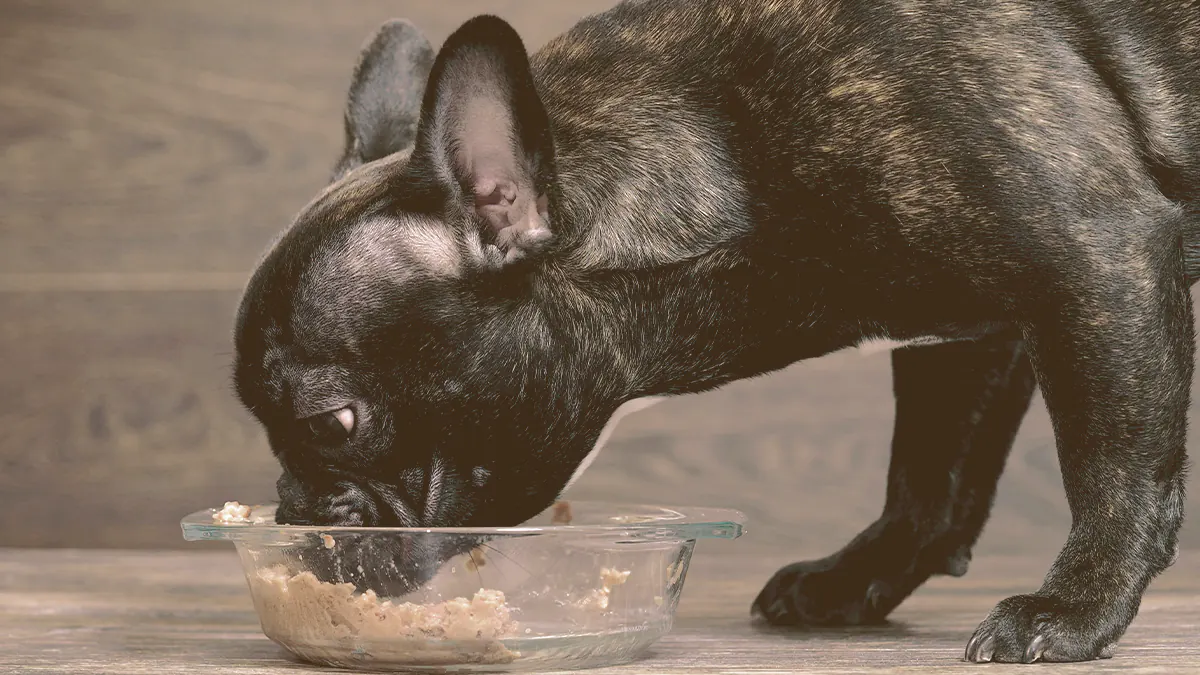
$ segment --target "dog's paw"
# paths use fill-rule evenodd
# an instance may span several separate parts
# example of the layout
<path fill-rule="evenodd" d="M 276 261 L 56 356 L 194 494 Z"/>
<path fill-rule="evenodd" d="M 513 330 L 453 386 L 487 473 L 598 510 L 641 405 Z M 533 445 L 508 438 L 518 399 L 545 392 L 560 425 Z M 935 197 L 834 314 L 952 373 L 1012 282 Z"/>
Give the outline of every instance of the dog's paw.
<path fill-rule="evenodd" d="M 857 625 L 883 622 L 894 603 L 886 601 L 891 591 L 890 585 L 867 574 L 838 565 L 836 560 L 825 560 L 795 563 L 780 569 L 762 590 L 752 605 L 752 613 L 773 625 Z"/>
<path fill-rule="evenodd" d="M 979 626 L 967 646 L 965 656 L 971 662 L 1030 663 L 1037 662 L 1073 662 L 1112 658 L 1121 629 L 1113 630 L 1113 623 L 1103 610 L 1070 604 L 1052 597 L 1036 595 L 1018 595 L 1006 599 L 999 603 Z"/>

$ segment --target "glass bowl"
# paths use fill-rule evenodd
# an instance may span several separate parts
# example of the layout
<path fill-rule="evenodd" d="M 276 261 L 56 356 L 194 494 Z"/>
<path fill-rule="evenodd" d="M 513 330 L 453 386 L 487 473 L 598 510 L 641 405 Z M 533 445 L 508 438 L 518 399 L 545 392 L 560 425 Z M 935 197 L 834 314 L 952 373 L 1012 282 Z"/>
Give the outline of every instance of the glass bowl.
<path fill-rule="evenodd" d="M 273 505 L 255 506 L 237 522 L 217 521 L 218 508 L 189 514 L 181 523 L 185 540 L 230 540 L 238 551 L 264 635 L 305 661 L 328 666 L 365 670 L 454 671 L 520 671 L 598 667 L 630 662 L 671 629 L 696 540 L 740 537 L 745 516 L 734 510 L 574 502 L 561 502 L 522 526 L 501 528 L 384 528 L 275 525 Z"/>

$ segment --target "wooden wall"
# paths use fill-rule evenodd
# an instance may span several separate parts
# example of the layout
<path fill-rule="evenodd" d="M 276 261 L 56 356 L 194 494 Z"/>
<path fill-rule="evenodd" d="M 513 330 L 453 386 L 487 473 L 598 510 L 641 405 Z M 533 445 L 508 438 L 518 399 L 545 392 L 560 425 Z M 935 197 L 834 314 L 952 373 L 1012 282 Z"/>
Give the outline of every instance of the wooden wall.
<path fill-rule="evenodd" d="M 254 502 L 272 497 L 276 470 L 259 431 L 235 402 L 228 387 L 229 333 L 241 285 L 270 238 L 321 186 L 339 150 L 342 97 L 359 45 L 378 23 L 395 15 L 413 18 L 437 44 L 461 21 L 485 10 L 510 18 L 533 48 L 607 1 L 227 0 L 5 0 L 0 6 L 0 381 L 0 541 L 15 546 L 182 547 L 176 521 L 187 512 L 233 498 Z M 881 507 L 891 422 L 888 355 L 837 354 L 710 394 L 671 401 L 629 418 L 574 492 L 576 497 L 738 506 L 753 517 L 746 547 L 788 538 L 803 555 L 823 554 L 869 522 Z M 1056 549 L 1069 524 L 1046 414 L 1039 400 L 1018 441 L 982 551 Z M 1200 544 L 1200 526 L 1188 526 L 1184 542 Z"/>

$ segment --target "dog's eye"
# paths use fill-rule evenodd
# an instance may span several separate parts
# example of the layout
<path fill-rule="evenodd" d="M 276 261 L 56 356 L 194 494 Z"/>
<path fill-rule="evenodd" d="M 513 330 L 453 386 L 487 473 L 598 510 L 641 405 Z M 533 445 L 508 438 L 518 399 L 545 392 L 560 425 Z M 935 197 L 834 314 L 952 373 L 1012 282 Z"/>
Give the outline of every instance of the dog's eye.
<path fill-rule="evenodd" d="M 353 431 L 355 426 L 355 415 L 353 410 L 349 408 L 344 408 L 339 410 L 323 413 L 306 419 L 305 424 L 314 441 L 326 445 L 333 445 L 343 443 Z"/>

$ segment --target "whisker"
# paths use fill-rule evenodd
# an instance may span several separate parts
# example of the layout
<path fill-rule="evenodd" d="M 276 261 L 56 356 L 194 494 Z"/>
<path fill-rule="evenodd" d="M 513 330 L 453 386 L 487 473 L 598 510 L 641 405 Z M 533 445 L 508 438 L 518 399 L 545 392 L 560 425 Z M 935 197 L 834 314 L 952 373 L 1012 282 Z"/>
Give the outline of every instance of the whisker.
<path fill-rule="evenodd" d="M 524 571 L 528 575 L 533 576 L 533 573 L 527 568 L 522 565 L 513 558 L 497 548 L 486 543 L 482 543 L 479 548 L 486 548 L 494 552 L 510 561 L 513 564 Z"/>

